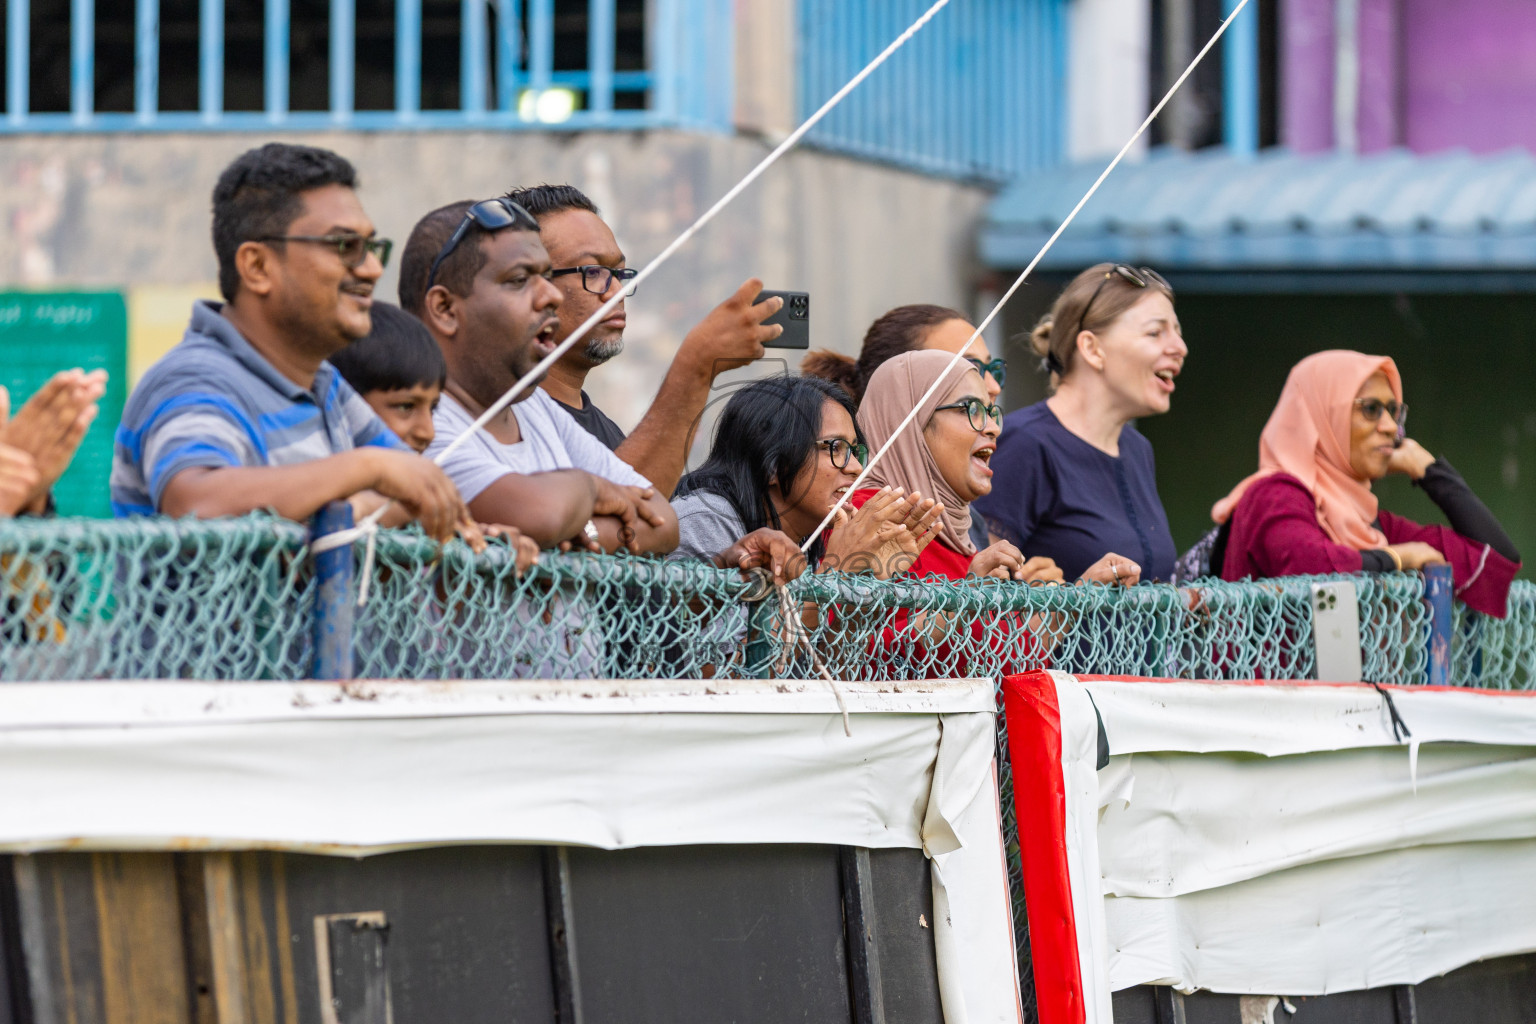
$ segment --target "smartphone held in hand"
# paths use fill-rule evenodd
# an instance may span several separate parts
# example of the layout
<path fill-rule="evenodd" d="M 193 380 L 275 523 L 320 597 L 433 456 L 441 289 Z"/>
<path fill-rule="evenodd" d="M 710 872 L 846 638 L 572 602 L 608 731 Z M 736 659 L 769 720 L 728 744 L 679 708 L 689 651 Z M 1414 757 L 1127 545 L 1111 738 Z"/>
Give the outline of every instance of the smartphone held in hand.
<path fill-rule="evenodd" d="M 806 292 L 765 290 L 759 294 L 756 301 L 761 302 L 772 297 L 780 297 L 784 304 L 778 312 L 764 320 L 764 324 L 777 324 L 783 327 L 783 334 L 764 346 L 772 348 L 808 349 L 810 344 L 809 331 L 809 296 Z"/>

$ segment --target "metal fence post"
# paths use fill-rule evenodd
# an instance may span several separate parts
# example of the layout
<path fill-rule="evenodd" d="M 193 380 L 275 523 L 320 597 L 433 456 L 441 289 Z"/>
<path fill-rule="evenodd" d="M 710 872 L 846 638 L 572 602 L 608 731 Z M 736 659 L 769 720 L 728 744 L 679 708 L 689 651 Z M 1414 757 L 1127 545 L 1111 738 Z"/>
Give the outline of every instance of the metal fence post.
<path fill-rule="evenodd" d="M 1451 644 L 1453 624 L 1453 578 L 1451 566 L 1447 564 L 1425 566 L 1423 570 L 1425 584 L 1424 597 L 1430 613 L 1430 629 L 1428 659 L 1428 684 L 1442 686 L 1450 683 Z"/>
<path fill-rule="evenodd" d="M 354 605 L 352 596 L 353 556 L 351 545 L 344 545 L 314 556 L 316 584 L 313 624 L 313 656 L 311 679 L 348 680 L 353 678 L 353 639 Z M 311 541 L 353 527 L 352 505 L 343 501 L 332 501 L 318 511 L 312 520 L 310 533 Z"/>

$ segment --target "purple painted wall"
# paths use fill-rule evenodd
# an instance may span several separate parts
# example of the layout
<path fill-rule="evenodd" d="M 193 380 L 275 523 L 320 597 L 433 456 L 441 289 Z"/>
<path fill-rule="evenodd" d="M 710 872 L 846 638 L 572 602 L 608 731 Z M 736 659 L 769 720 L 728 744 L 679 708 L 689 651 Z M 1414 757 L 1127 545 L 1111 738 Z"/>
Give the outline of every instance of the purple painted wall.
<path fill-rule="evenodd" d="M 1360 64 L 1359 99 L 1357 110 L 1357 135 L 1359 151 L 1363 153 L 1375 152 L 1404 143 L 1402 93 L 1400 89 L 1400 18 L 1402 13 L 1400 0 L 1359 0 L 1358 45 Z"/>
<path fill-rule="evenodd" d="M 1367 153 L 1403 144 L 1420 153 L 1459 147 L 1482 153 L 1516 146 L 1536 150 L 1536 0 L 1359 0 L 1358 32 L 1360 75 L 1356 127 L 1359 150 Z M 1315 152 L 1334 148 L 1335 0 L 1280 0 L 1280 130 L 1281 142 L 1298 152 Z"/>
<path fill-rule="evenodd" d="M 1516 146 L 1536 150 L 1536 22 L 1536 3 L 1524 0 L 1404 0 L 1406 144 L 1416 151 L 1427 152 L 1458 146 L 1480 153 Z"/>
<path fill-rule="evenodd" d="M 1331 149 L 1333 145 L 1334 27 L 1333 0 L 1280 0 L 1280 90 L 1279 133 L 1281 143 L 1297 152 L 1306 153 Z"/>

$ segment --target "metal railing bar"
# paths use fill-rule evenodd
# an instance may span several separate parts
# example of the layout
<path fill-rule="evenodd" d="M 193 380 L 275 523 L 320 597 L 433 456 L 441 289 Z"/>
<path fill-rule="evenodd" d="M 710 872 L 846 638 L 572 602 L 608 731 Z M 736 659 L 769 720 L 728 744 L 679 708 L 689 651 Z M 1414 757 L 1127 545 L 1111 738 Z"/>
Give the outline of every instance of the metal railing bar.
<path fill-rule="evenodd" d="M 158 103 L 159 24 L 159 0 L 135 0 L 135 113 L 139 122 L 151 121 L 157 113 Z"/>
<path fill-rule="evenodd" d="M 521 6 L 518 0 L 495 0 L 496 22 L 495 54 L 497 111 L 513 111 L 517 108 L 518 92 L 518 62 L 522 47 L 521 30 Z"/>
<path fill-rule="evenodd" d="M 30 0 L 7 0 L 7 73 L 6 90 L 7 122 L 13 126 L 21 126 L 29 113 L 30 35 Z"/>
<path fill-rule="evenodd" d="M 487 20 L 485 0 L 461 0 L 461 84 L 460 107 L 467 115 L 482 115 L 486 109 L 486 58 Z"/>
<path fill-rule="evenodd" d="M 605 114 L 613 110 L 615 46 L 615 24 L 616 0 L 589 0 L 588 51 L 588 66 L 590 77 L 587 106 L 596 114 Z"/>
<path fill-rule="evenodd" d="M 94 0 L 71 0 L 70 81 L 70 102 L 71 116 L 79 123 L 89 123 L 94 107 Z"/>
<path fill-rule="evenodd" d="M 554 41 L 554 0 L 528 0 L 529 20 L 529 44 L 530 50 L 529 69 L 530 87 L 537 92 L 546 89 L 552 84 Z"/>
<path fill-rule="evenodd" d="M 330 113 L 333 121 L 346 123 L 351 121 L 354 105 L 355 71 L 355 37 L 356 21 L 354 0 L 330 0 L 330 44 L 329 55 Z"/>
<path fill-rule="evenodd" d="M 266 0 L 264 35 L 264 102 L 266 119 L 274 123 L 284 122 L 289 112 L 290 66 L 290 33 L 289 0 Z"/>
<path fill-rule="evenodd" d="M 420 109 L 422 10 L 421 0 L 396 0 L 395 100 L 396 112 L 402 120 L 414 120 Z"/>
<path fill-rule="evenodd" d="M 616 110 L 603 118 L 584 110 L 575 111 L 569 119 L 556 124 L 522 121 L 515 111 L 494 111 L 472 117 L 456 110 L 423 111 L 410 120 L 404 120 L 393 111 L 354 111 L 348 124 L 354 128 L 368 130 L 457 130 L 470 125 L 508 129 L 548 131 L 605 130 L 632 130 L 654 128 L 668 122 L 653 110 Z M 271 132 L 274 126 L 264 111 L 230 111 L 213 121 L 194 111 L 162 111 L 152 121 L 140 122 L 136 113 L 98 112 L 86 123 L 77 123 L 69 113 L 32 114 L 16 124 L 0 118 L 0 136 L 22 133 L 65 134 L 74 132 L 169 131 Z M 291 111 L 281 123 L 284 130 L 298 131 L 321 130 L 335 126 L 330 111 Z"/>
<path fill-rule="evenodd" d="M 210 124 L 218 122 L 223 112 L 224 59 L 224 0 L 201 0 L 199 23 L 199 107 L 202 120 Z"/>

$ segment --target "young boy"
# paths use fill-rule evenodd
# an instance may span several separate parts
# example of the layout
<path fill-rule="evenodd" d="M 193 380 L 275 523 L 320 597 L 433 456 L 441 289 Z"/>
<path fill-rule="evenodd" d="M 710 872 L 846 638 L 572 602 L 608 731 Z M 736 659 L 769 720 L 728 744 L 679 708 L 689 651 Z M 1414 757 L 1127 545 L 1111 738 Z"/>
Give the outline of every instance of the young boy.
<path fill-rule="evenodd" d="M 371 305 L 372 326 L 369 334 L 331 356 L 329 361 L 382 420 L 387 427 L 418 453 L 424 453 L 435 437 L 433 419 L 448 372 L 440 348 L 426 327 L 414 316 L 389 303 L 376 300 Z M 505 536 L 516 550 L 516 566 L 522 571 L 537 561 L 538 544 L 511 527 L 482 527 L 487 536 Z"/>
<path fill-rule="evenodd" d="M 447 367 L 436 341 L 417 318 L 388 303 L 376 300 L 371 304 L 371 333 L 331 356 L 329 361 L 386 424 L 403 441 L 419 453 L 424 452 L 435 436 L 433 416 L 446 381 Z"/>

